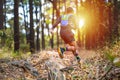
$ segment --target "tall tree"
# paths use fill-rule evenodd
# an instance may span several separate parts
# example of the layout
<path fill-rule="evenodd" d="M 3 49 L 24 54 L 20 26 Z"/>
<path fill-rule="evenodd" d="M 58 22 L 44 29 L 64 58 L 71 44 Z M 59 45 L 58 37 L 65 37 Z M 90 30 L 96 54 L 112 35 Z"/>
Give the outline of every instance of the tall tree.
<path fill-rule="evenodd" d="M 3 0 L 1 0 L 0 5 L 0 29 L 3 29 Z"/>
<path fill-rule="evenodd" d="M 42 29 L 41 35 L 42 33 L 41 38 L 42 36 L 42 48 L 44 51 L 45 47 L 45 40 L 44 35 L 45 37 L 44 33 L 44 29 L 45 25 L 44 26 L 45 22 L 45 16 L 46 15 L 42 14 L 43 20 L 41 25 Z"/>
<path fill-rule="evenodd" d="M 35 52 L 35 48 L 34 37 L 34 30 L 33 26 L 34 28 L 33 23 L 33 0 L 29 0 L 29 4 L 30 14 L 30 50 L 33 54 Z"/>
<path fill-rule="evenodd" d="M 81 36 L 80 32 L 80 28 L 77 29 L 78 33 L 78 45 L 80 48 L 81 44 L 80 34 Z M 78 0 L 75 0 L 76 8 L 76 12 L 78 17 Z M 82 0 L 81 1 L 80 5 L 81 3 L 82 5 Z"/>
<path fill-rule="evenodd" d="M 39 31 L 39 27 L 38 22 L 39 24 L 38 15 L 38 6 L 36 1 L 35 4 L 36 2 L 35 7 L 36 11 L 35 12 L 36 16 L 36 20 L 37 28 L 36 29 L 37 35 L 36 39 L 37 37 L 36 42 L 36 48 L 38 52 L 40 49 L 40 44 Z M 40 8 L 41 6 L 41 1 L 39 1 L 40 3 Z"/>
<path fill-rule="evenodd" d="M 118 22 L 118 16 L 119 12 L 118 7 L 118 0 L 113 0 L 114 2 L 114 13 L 113 11 L 114 15 L 114 33 L 115 37 L 118 37 L 119 36 L 118 27 L 119 29 Z"/>
<path fill-rule="evenodd" d="M 26 15 L 27 13 L 25 11 L 25 5 L 27 5 L 27 4 L 28 3 L 24 4 L 24 0 L 21 0 L 22 4 L 23 12 L 24 19 L 24 23 L 26 34 L 26 42 L 29 43 L 29 36 L 28 32 L 29 34 L 28 27 L 26 19 Z M 26 6 L 26 7 L 27 7 L 28 6 Z"/>
<path fill-rule="evenodd" d="M 46 10 L 44 8 L 43 10 L 42 3 L 40 3 L 41 7 L 40 8 L 41 13 L 40 14 L 41 19 L 44 19 L 42 20 L 41 21 L 41 37 L 42 41 L 41 39 L 42 44 L 41 42 L 42 46 L 43 51 L 45 48 L 45 39 L 44 35 L 45 37 L 44 33 L 45 23 L 45 16 L 44 12 L 41 12 Z M 46 0 L 43 2 L 46 3 Z M 46 6 L 46 5 L 45 4 L 45 6 Z"/>
<path fill-rule="evenodd" d="M 59 3 L 59 8 L 57 9 L 56 7 L 56 16 L 59 17 L 60 17 L 60 0 L 59 0 L 58 5 Z M 57 49 L 59 46 L 59 31 L 58 33 L 59 29 L 57 26 Z"/>
<path fill-rule="evenodd" d="M 19 0 L 14 0 L 14 51 L 18 51 L 19 49 L 19 23 L 18 10 L 19 4 Z"/>
<path fill-rule="evenodd" d="M 57 1 L 55 0 L 51 1 L 53 0 L 48 0 L 52 3 L 53 7 L 53 8 L 52 12 L 53 10 L 52 15 L 52 26 L 54 23 L 55 12 L 56 10 L 56 16 L 57 18 L 60 17 L 60 10 L 59 12 L 60 6 L 60 0 L 59 3 L 59 9 L 57 9 Z M 51 48 L 55 47 L 54 46 L 54 39 L 53 41 L 54 37 L 53 34 L 50 40 L 51 44 Z M 58 26 L 57 28 L 57 47 L 59 47 L 59 39 L 58 30 Z"/>
<path fill-rule="evenodd" d="M 56 13 L 56 17 L 59 18 L 60 16 L 60 6 L 59 4 L 59 9 L 57 8 L 58 4 L 58 2 L 54 0 L 53 1 L 53 6 L 55 10 Z M 57 33 L 56 31 L 57 35 L 56 33 L 57 37 L 57 47 L 59 47 L 59 39 L 58 30 L 58 26 L 57 29 Z M 60 2 L 59 3 L 60 5 Z"/>
<path fill-rule="evenodd" d="M 4 0 L 4 26 L 6 30 L 6 0 Z"/>
<path fill-rule="evenodd" d="M 52 4 L 53 5 L 52 16 L 52 26 L 54 23 L 54 17 L 55 13 L 54 15 L 55 7 L 54 6 L 55 0 L 51 1 L 53 0 L 49 0 Z M 54 35 L 52 33 L 52 36 L 50 40 L 51 46 L 52 49 L 54 46 Z"/>
<path fill-rule="evenodd" d="M 109 40 L 111 43 L 112 39 L 112 34 L 113 36 L 112 31 L 112 26 L 113 24 L 112 19 L 111 15 L 112 17 L 112 6 L 110 4 L 108 7 L 108 12 L 107 10 L 108 14 L 108 18 L 109 24 L 108 23 L 109 29 Z M 110 0 L 107 2 L 111 3 L 113 1 Z"/>

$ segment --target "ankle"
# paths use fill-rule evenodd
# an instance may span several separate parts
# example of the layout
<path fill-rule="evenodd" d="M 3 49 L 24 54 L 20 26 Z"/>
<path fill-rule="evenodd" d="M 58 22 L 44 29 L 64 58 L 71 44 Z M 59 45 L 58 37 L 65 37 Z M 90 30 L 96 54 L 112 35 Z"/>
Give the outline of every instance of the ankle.
<path fill-rule="evenodd" d="M 68 51 L 68 47 L 65 47 L 65 50 Z"/>
<path fill-rule="evenodd" d="M 77 52 L 73 52 L 74 54 L 74 56 L 78 56 L 78 53 Z"/>

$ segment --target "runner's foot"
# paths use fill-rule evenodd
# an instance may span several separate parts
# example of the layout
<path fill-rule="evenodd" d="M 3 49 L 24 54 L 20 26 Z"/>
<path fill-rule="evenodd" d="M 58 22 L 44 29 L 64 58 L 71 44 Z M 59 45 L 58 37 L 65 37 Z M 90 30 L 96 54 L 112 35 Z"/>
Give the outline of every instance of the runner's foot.
<path fill-rule="evenodd" d="M 58 48 L 58 53 L 61 59 L 62 58 L 64 57 L 63 54 L 66 50 L 65 48 L 60 48 L 62 47 Z"/>
<path fill-rule="evenodd" d="M 81 60 L 79 56 L 76 56 L 77 62 L 80 63 L 80 59 Z"/>

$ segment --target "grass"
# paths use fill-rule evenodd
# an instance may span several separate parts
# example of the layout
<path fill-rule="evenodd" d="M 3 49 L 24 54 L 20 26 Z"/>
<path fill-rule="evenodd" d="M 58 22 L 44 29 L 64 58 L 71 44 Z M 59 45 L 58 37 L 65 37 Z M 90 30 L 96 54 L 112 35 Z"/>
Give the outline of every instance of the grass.
<path fill-rule="evenodd" d="M 0 58 L 15 58 L 19 59 L 24 58 L 28 58 L 31 54 L 31 52 L 23 52 L 21 51 L 17 52 L 12 51 L 14 50 L 9 50 L 4 48 L 0 50 Z"/>
<path fill-rule="evenodd" d="M 103 55 L 104 55 L 106 59 L 113 63 L 115 65 L 120 67 L 120 49 L 119 45 L 120 47 L 120 42 L 117 42 L 117 43 L 110 46 L 111 47 L 106 47 L 103 51 Z"/>

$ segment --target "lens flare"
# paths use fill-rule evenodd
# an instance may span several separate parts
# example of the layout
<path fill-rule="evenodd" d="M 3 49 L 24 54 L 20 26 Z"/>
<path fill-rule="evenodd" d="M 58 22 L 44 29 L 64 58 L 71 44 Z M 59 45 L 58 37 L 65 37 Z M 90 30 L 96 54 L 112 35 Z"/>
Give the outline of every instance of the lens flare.
<path fill-rule="evenodd" d="M 79 26 L 80 28 L 84 27 L 84 23 L 85 25 L 84 19 L 80 19 L 79 22 Z"/>
<path fill-rule="evenodd" d="M 84 2 L 87 0 L 82 0 Z"/>

